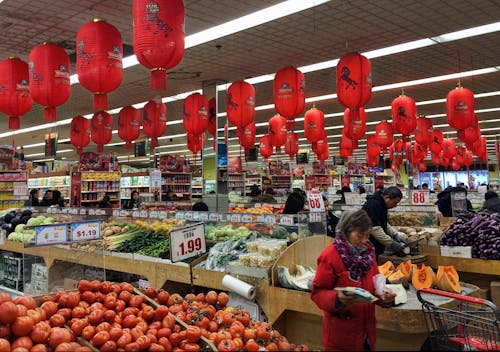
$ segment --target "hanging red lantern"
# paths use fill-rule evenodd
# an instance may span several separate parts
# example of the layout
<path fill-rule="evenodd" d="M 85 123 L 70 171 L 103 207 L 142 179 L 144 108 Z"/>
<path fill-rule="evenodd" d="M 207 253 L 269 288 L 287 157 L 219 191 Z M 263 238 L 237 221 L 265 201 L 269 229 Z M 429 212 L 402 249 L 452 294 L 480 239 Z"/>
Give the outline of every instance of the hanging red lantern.
<path fill-rule="evenodd" d="M 431 152 L 435 154 L 439 154 L 442 150 L 443 149 L 443 145 L 442 145 L 444 140 L 442 131 L 435 129 L 433 131 L 433 141 L 430 146 Z"/>
<path fill-rule="evenodd" d="M 324 154 L 329 148 L 327 140 L 325 135 L 325 138 L 322 139 L 317 142 L 316 143 L 316 152 L 315 150 L 316 155 Z"/>
<path fill-rule="evenodd" d="M 211 135 L 215 137 L 216 135 L 217 117 L 216 100 L 215 98 L 211 98 L 208 102 L 209 108 L 208 119 L 208 123 L 207 130 Z"/>
<path fill-rule="evenodd" d="M 79 83 L 86 89 L 94 94 L 94 101 L 93 106 L 95 110 L 106 110 L 108 105 L 107 94 L 119 87 L 122 81 L 123 73 L 122 59 L 123 53 L 122 39 L 119 31 L 112 25 L 99 19 L 94 19 L 94 21 L 85 24 L 78 30 L 76 41 L 76 67 Z"/>
<path fill-rule="evenodd" d="M 353 151 L 351 150 L 355 149 L 353 146 L 353 140 L 346 136 L 345 133 L 344 129 L 342 129 L 342 135 L 340 139 L 339 146 L 340 149 L 347 149 Z"/>
<path fill-rule="evenodd" d="M 254 121 L 255 113 L 255 90 L 252 85 L 242 80 L 231 83 L 227 91 L 226 98 L 226 108 L 228 121 L 237 127 L 244 127 Z"/>
<path fill-rule="evenodd" d="M 255 122 L 253 122 L 248 125 L 242 128 L 240 127 L 237 128 L 237 134 L 240 146 L 244 148 L 245 148 L 246 151 L 250 148 L 254 147 L 256 139 L 256 129 Z"/>
<path fill-rule="evenodd" d="M 451 91 L 447 94 L 446 102 L 447 116 L 447 123 L 452 127 L 456 129 L 463 129 L 469 126 L 473 123 L 474 115 L 474 95 L 469 89 L 459 86 Z"/>
<path fill-rule="evenodd" d="M 185 12 L 183 0 L 134 0 L 132 9 L 133 21 L 133 49 L 138 61 L 151 71 L 151 89 L 156 90 L 162 90 L 166 89 L 166 70 L 174 67 L 182 60 L 184 53 L 184 24 Z"/>
<path fill-rule="evenodd" d="M 418 163 L 418 168 L 420 172 L 425 172 L 427 168 L 427 164 L 425 160 L 420 160 Z"/>
<path fill-rule="evenodd" d="M 127 149 L 132 149 L 132 141 L 134 141 L 139 137 L 140 133 L 140 114 L 139 110 L 129 105 L 122 108 L 119 113 L 118 124 L 118 135 L 122 140 L 126 142 L 125 147 Z"/>
<path fill-rule="evenodd" d="M 442 160 L 442 165 L 444 168 L 448 168 L 451 162 L 451 159 L 443 157 Z"/>
<path fill-rule="evenodd" d="M 430 146 L 433 141 L 433 124 L 431 120 L 421 115 L 416 121 L 415 137 L 415 141 L 420 144 L 426 146 Z"/>
<path fill-rule="evenodd" d="M 452 139 L 444 139 L 442 145 L 443 155 L 444 157 L 449 159 L 453 158 L 456 154 L 457 153 L 456 149 L 456 145 L 454 140 Z"/>
<path fill-rule="evenodd" d="M 336 82 L 337 96 L 340 103 L 345 106 L 352 109 L 357 109 L 367 104 L 371 98 L 372 89 L 371 66 L 369 59 L 358 53 L 354 52 L 344 55 L 339 61 L 336 68 Z"/>
<path fill-rule="evenodd" d="M 427 156 L 427 147 L 419 144 L 420 143 L 415 143 L 413 146 L 413 156 L 412 160 L 417 161 L 423 159 Z"/>
<path fill-rule="evenodd" d="M 433 153 L 431 153 L 431 159 L 432 165 L 433 163 L 436 167 L 440 165 L 441 165 L 442 157 L 443 159 L 442 152 L 441 152 L 437 154 Z"/>
<path fill-rule="evenodd" d="M 367 155 L 368 155 L 372 157 L 378 157 L 379 156 L 381 151 L 376 139 L 376 136 L 372 135 L 371 135 L 367 137 Z"/>
<path fill-rule="evenodd" d="M 208 111 L 209 113 L 208 101 L 206 97 L 199 93 L 193 93 L 184 99 L 183 106 L 183 125 L 186 131 L 194 135 L 198 135 L 205 132 L 208 127 Z"/>
<path fill-rule="evenodd" d="M 194 157 L 196 158 L 197 153 L 201 151 L 206 141 L 206 133 L 204 132 L 198 135 L 194 135 L 190 133 L 187 133 L 187 148 L 192 152 Z"/>
<path fill-rule="evenodd" d="M 289 155 L 290 156 L 290 160 L 293 160 L 294 156 L 298 153 L 299 146 L 298 148 L 298 138 L 299 140 L 298 134 L 295 133 L 291 131 L 287 131 L 287 139 L 285 143 L 285 153 Z"/>
<path fill-rule="evenodd" d="M 286 119 L 278 114 L 272 117 L 269 121 L 268 126 L 268 133 L 270 140 L 271 144 L 276 148 L 277 153 L 280 153 L 280 147 L 284 145 L 286 141 L 287 136 Z"/>
<path fill-rule="evenodd" d="M 104 111 L 99 111 L 94 114 L 91 120 L 91 139 L 97 146 L 97 152 L 99 153 L 103 152 L 103 146 L 111 141 L 112 136 L 113 122 L 112 116 L 108 113 Z"/>
<path fill-rule="evenodd" d="M 354 109 L 346 108 L 344 112 L 344 128 L 346 131 L 346 136 L 354 140 L 358 140 L 364 137 L 366 130 L 366 113 L 364 108 Z"/>
<path fill-rule="evenodd" d="M 167 109 L 166 105 L 160 102 L 154 101 L 156 100 L 151 100 L 144 106 L 143 111 L 143 130 L 144 134 L 151 138 L 151 147 L 158 147 L 158 137 L 160 137 L 166 132 L 167 114 Z"/>
<path fill-rule="evenodd" d="M 347 161 L 349 157 L 353 154 L 351 149 L 341 148 L 340 147 L 339 152 L 340 156 L 342 157 Z"/>
<path fill-rule="evenodd" d="M 325 133 L 324 126 L 324 115 L 322 111 L 313 107 L 306 112 L 304 116 L 304 135 L 310 142 L 314 143 L 322 139 Z"/>
<path fill-rule="evenodd" d="M 29 90 L 29 77 L 28 64 L 17 58 L 8 58 L 8 59 L 0 61 L 0 111 L 9 116 L 8 129 L 20 129 L 20 116 L 25 114 L 31 110 L 32 106 L 32 99 Z"/>
<path fill-rule="evenodd" d="M 484 161 L 487 161 L 487 147 L 486 138 L 482 137 L 475 142 L 474 141 L 472 148 L 472 152 L 479 158 Z"/>
<path fill-rule="evenodd" d="M 376 156 L 367 155 L 367 162 L 368 166 L 372 167 L 376 167 L 378 164 L 378 155 Z"/>
<path fill-rule="evenodd" d="M 481 137 L 481 133 L 477 116 L 474 116 L 473 123 L 469 126 L 462 130 L 458 130 L 457 133 L 458 138 L 463 142 L 470 145 L 476 141 Z"/>
<path fill-rule="evenodd" d="M 70 96 L 70 60 L 68 55 L 64 49 L 52 43 L 45 43 L 32 49 L 29 55 L 28 65 L 29 67 L 29 78 L 30 94 L 33 100 L 44 107 L 44 120 L 52 122 L 56 120 L 56 107 L 65 103 Z"/>
<path fill-rule="evenodd" d="M 320 164 L 324 165 L 324 161 L 326 161 L 329 157 L 329 149 L 327 148 L 324 152 L 318 155 L 317 154 L 317 159 L 320 160 Z"/>
<path fill-rule="evenodd" d="M 259 152 L 260 154 L 265 160 L 267 163 L 267 159 L 273 154 L 273 147 L 271 144 L 270 139 L 268 135 L 267 135 L 260 137 L 259 144 Z"/>
<path fill-rule="evenodd" d="M 395 140 L 392 146 L 393 154 L 390 159 L 393 160 L 398 166 L 402 165 L 403 161 L 405 148 L 405 144 L 402 140 L 399 139 Z"/>
<path fill-rule="evenodd" d="M 72 118 L 70 125 L 70 142 L 73 146 L 77 148 L 77 154 L 80 155 L 84 147 L 85 147 L 89 144 L 91 136 L 90 125 L 90 121 L 82 116 L 79 115 Z"/>
<path fill-rule="evenodd" d="M 383 120 L 376 125 L 376 133 L 375 135 L 377 144 L 383 149 L 388 148 L 393 142 L 393 138 L 392 127 L 390 123 L 384 120 Z"/>
<path fill-rule="evenodd" d="M 452 170 L 456 171 L 460 170 L 461 166 L 460 162 L 454 158 L 451 162 L 451 166 Z"/>
<path fill-rule="evenodd" d="M 403 141 L 408 141 L 408 135 L 410 134 L 415 130 L 417 122 L 416 117 L 416 103 L 412 98 L 405 95 L 401 95 L 393 100 L 391 104 L 392 118 L 393 120 L 392 125 L 394 130 L 403 135 Z"/>
<path fill-rule="evenodd" d="M 472 152 L 468 150 L 466 150 L 463 156 L 463 165 L 467 167 L 468 170 L 473 163 L 473 159 Z"/>
<path fill-rule="evenodd" d="M 288 66 L 279 70 L 276 74 L 273 81 L 274 93 L 274 102 L 277 113 L 289 120 L 292 120 L 303 112 L 305 105 L 305 81 L 304 74 L 299 70 L 292 66 Z M 291 126 L 292 130 L 295 126 Z"/>

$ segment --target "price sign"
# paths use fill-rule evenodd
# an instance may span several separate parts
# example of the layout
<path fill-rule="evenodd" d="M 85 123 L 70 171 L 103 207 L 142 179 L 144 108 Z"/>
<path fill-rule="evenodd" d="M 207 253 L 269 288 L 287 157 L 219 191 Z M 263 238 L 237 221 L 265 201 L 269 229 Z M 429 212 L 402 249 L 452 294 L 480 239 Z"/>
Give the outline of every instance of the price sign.
<path fill-rule="evenodd" d="M 136 211 L 132 211 L 132 217 L 135 218 L 139 218 L 140 216 L 140 211 L 138 210 L 134 210 Z"/>
<path fill-rule="evenodd" d="M 429 191 L 427 190 L 413 190 L 411 193 L 411 200 L 412 204 L 417 205 L 428 205 L 429 203 Z"/>
<path fill-rule="evenodd" d="M 120 210 L 120 217 L 124 217 L 129 216 L 129 212 L 125 210 Z"/>
<path fill-rule="evenodd" d="M 200 213 L 199 216 L 199 220 L 202 221 L 208 221 L 209 216 L 207 212 L 202 212 L 204 213 Z"/>
<path fill-rule="evenodd" d="M 253 221 L 253 215 L 251 214 L 243 214 L 241 217 L 241 222 L 246 223 L 252 223 Z"/>
<path fill-rule="evenodd" d="M 149 214 L 147 210 L 140 210 L 139 217 L 144 218 L 148 218 L 149 216 Z"/>
<path fill-rule="evenodd" d="M 14 191 L 14 196 L 24 196 L 28 195 L 28 187 L 26 183 L 19 183 L 15 182 L 13 187 Z"/>
<path fill-rule="evenodd" d="M 309 215 L 309 222 L 313 223 L 317 222 L 321 222 L 322 219 L 321 214 L 320 212 L 310 212 Z"/>
<path fill-rule="evenodd" d="M 149 281 L 144 279 L 139 279 L 138 284 L 140 290 L 145 290 L 151 287 L 151 285 Z"/>
<path fill-rule="evenodd" d="M 206 252 L 205 234 L 203 222 L 193 225 L 175 229 L 170 231 L 170 241 L 171 261 L 176 262 L 202 254 Z"/>
<path fill-rule="evenodd" d="M 306 192 L 310 212 L 324 212 L 325 208 L 323 198 L 319 190 L 314 189 Z"/>
<path fill-rule="evenodd" d="M 185 218 L 185 212 L 181 211 L 177 211 L 175 214 L 175 218 L 180 220 L 184 220 Z"/>
<path fill-rule="evenodd" d="M 4 230 L 0 230 L 0 245 L 4 245 L 5 243 L 6 237 L 7 239 L 6 231 Z"/>
<path fill-rule="evenodd" d="M 159 217 L 159 215 L 158 211 L 150 211 L 149 216 L 149 218 L 156 219 L 160 218 Z"/>
<path fill-rule="evenodd" d="M 88 210 L 88 215 L 96 215 L 96 209 L 92 209 L 92 208 Z"/>
<path fill-rule="evenodd" d="M 101 222 L 83 222 L 81 223 L 75 223 L 71 224 L 71 233 L 72 241 L 79 241 L 96 240 L 101 238 Z"/>
<path fill-rule="evenodd" d="M 228 218 L 230 219 L 227 219 L 231 222 L 241 222 L 241 214 L 228 214 Z"/>
<path fill-rule="evenodd" d="M 192 220 L 193 218 L 193 212 L 187 211 L 186 210 L 184 217 L 185 220 Z"/>
<path fill-rule="evenodd" d="M 209 214 L 208 212 L 208 217 L 210 221 L 218 221 L 219 219 L 219 214 L 214 212 L 210 212 Z"/>
<path fill-rule="evenodd" d="M 166 211 L 158 211 L 158 215 L 159 219 L 164 219 L 168 217 L 168 212 Z"/>
<path fill-rule="evenodd" d="M 35 226 L 35 245 L 37 246 L 46 245 L 50 245 L 64 243 L 68 242 L 68 228 L 66 224 L 60 224 L 56 225 Z"/>
<path fill-rule="evenodd" d="M 80 209 L 80 213 L 79 211 L 80 215 L 86 215 L 86 209 Z"/>
<path fill-rule="evenodd" d="M 69 212 L 69 208 L 62 208 L 61 212 L 63 213 L 61 214 L 68 214 Z"/>
<path fill-rule="evenodd" d="M 192 220 L 196 221 L 200 220 L 200 214 L 197 212 L 192 212 Z"/>
<path fill-rule="evenodd" d="M 267 224 L 276 224 L 276 217 L 275 215 L 267 214 L 268 215 L 264 215 L 264 222 Z"/>
<path fill-rule="evenodd" d="M 279 218 L 279 224 L 282 225 L 294 225 L 294 220 L 293 216 L 289 215 L 281 215 Z"/>
<path fill-rule="evenodd" d="M 69 210 L 69 214 L 73 215 L 77 215 L 78 213 L 78 208 L 70 208 Z"/>
<path fill-rule="evenodd" d="M 112 211 L 112 215 L 113 217 L 117 217 L 120 216 L 120 210 L 118 209 L 113 209 Z"/>

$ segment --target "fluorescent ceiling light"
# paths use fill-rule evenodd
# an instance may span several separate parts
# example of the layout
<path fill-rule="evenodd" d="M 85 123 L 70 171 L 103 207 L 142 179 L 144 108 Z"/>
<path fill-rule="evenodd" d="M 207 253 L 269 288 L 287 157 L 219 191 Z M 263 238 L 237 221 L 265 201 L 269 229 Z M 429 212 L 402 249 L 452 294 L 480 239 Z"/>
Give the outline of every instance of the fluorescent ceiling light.
<path fill-rule="evenodd" d="M 482 35 L 495 32 L 500 30 L 500 22 L 497 22 L 486 25 L 484 25 L 454 32 L 449 33 L 434 37 L 431 38 L 439 43 L 441 43 L 458 40 L 475 36 Z"/>

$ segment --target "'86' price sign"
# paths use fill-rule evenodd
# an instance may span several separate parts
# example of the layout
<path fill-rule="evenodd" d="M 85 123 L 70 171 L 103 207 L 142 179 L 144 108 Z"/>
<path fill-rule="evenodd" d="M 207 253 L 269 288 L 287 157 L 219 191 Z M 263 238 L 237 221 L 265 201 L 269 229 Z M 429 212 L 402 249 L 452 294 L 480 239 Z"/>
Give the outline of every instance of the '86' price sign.
<path fill-rule="evenodd" d="M 171 261 L 176 262 L 202 254 L 206 252 L 204 222 L 176 229 L 170 231 L 170 241 Z"/>
<path fill-rule="evenodd" d="M 96 240 L 101 238 L 101 223 L 97 221 L 92 222 L 87 222 L 75 223 L 71 224 L 71 235 L 72 241 L 79 241 Z"/>

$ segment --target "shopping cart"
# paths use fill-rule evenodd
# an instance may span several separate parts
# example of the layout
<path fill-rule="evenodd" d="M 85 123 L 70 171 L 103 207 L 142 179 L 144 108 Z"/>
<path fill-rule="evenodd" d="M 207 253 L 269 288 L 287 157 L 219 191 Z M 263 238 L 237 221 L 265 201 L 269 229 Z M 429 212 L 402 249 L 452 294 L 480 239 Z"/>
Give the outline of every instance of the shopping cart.
<path fill-rule="evenodd" d="M 417 296 L 422 305 L 424 316 L 429 333 L 429 338 L 433 350 L 472 351 L 500 351 L 500 315 L 495 305 L 491 302 L 487 300 L 452 293 L 434 289 L 423 289 L 417 291 Z M 453 299 L 455 300 L 439 306 L 431 302 L 433 296 L 439 296 Z"/>

